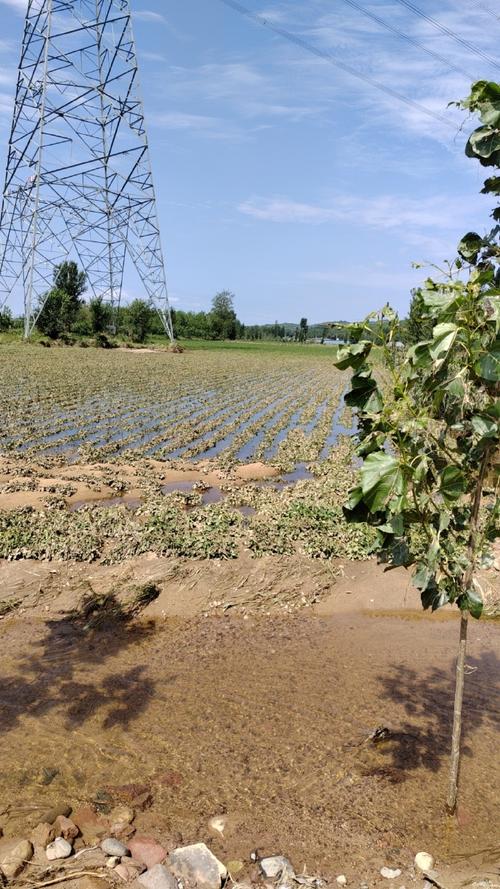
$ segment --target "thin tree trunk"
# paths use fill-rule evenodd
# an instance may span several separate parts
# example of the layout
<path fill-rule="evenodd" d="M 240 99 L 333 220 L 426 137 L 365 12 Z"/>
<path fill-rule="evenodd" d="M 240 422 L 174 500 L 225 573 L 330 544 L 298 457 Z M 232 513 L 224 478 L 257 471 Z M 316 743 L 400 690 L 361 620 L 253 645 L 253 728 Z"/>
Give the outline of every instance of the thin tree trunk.
<path fill-rule="evenodd" d="M 457 803 L 462 729 L 462 710 L 464 691 L 465 663 L 467 648 L 467 635 L 469 612 L 464 610 L 461 615 L 459 645 L 456 669 L 456 678 L 451 758 L 450 765 L 449 784 L 446 805 L 447 810 L 450 815 L 455 813 Z M 483 486 L 491 455 L 491 450 L 487 449 L 484 454 L 477 484 L 473 497 L 470 534 L 468 548 L 468 567 L 462 580 L 462 592 L 466 594 L 472 584 L 476 565 L 479 516 Z"/>
<path fill-rule="evenodd" d="M 453 728 L 449 783 L 446 807 L 449 814 L 454 814 L 457 803 L 462 726 L 462 709 L 464 689 L 465 665 L 467 643 L 468 611 L 463 611 L 461 618 L 459 647 L 456 668 L 456 679 Z"/>

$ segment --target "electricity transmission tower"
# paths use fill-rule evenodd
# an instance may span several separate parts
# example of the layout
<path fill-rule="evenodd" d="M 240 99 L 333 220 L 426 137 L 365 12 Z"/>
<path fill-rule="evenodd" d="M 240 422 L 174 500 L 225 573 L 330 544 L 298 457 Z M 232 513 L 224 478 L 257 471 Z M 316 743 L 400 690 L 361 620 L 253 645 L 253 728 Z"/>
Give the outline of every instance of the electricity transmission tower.
<path fill-rule="evenodd" d="M 129 0 L 28 0 L 11 131 L 0 221 L 0 310 L 19 280 L 23 283 L 25 336 L 29 338 L 53 282 L 54 267 L 69 258 L 78 259 L 87 274 L 89 289 L 116 310 L 120 303 L 126 254 L 132 258 L 151 305 L 156 308 L 171 339 L 173 334 L 146 129 L 138 81 L 138 71 Z"/>

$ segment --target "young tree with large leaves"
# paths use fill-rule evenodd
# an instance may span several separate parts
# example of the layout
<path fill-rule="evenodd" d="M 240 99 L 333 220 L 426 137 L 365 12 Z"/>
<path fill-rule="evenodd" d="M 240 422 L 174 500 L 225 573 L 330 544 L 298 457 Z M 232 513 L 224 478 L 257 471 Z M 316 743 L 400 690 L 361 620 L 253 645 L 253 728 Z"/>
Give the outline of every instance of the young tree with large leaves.
<path fill-rule="evenodd" d="M 500 433 L 500 228 L 497 224 L 485 237 L 469 232 L 458 245 L 459 256 L 442 282 L 428 279 L 420 292 L 422 320 L 430 323 L 431 335 L 403 352 L 396 347 L 398 318 L 388 306 L 355 328 L 360 341 L 338 349 L 336 365 L 341 369 L 353 369 L 352 385 L 345 402 L 357 410 L 360 433 L 359 455 L 362 459 L 358 486 L 353 490 L 345 513 L 352 521 L 368 521 L 378 529 L 381 551 L 393 565 L 415 566 L 413 580 L 421 595 L 423 606 L 435 610 L 451 602 L 459 606 L 461 615 L 450 773 L 447 806 L 449 813 L 456 810 L 468 617 L 480 618 L 483 606 L 478 569 L 490 560 L 492 543 L 499 533 L 498 483 L 493 492 L 485 497 L 485 482 L 498 454 Z M 475 84 L 463 106 L 479 116 L 482 124 L 468 139 L 466 154 L 487 167 L 500 168 L 500 84 L 481 81 Z M 384 332 L 382 383 L 376 378 L 368 360 L 373 343 L 363 336 L 375 318 Z M 499 196 L 500 175 L 488 177 L 482 192 Z M 495 222 L 500 222 L 500 207 L 492 211 Z"/>

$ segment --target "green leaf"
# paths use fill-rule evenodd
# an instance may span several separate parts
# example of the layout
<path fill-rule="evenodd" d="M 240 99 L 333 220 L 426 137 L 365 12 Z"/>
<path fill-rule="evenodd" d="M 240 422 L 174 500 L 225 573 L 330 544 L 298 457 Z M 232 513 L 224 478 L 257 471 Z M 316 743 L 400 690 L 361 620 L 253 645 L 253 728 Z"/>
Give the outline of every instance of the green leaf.
<path fill-rule="evenodd" d="M 445 503 L 449 504 L 455 502 L 465 493 L 467 486 L 466 478 L 462 470 L 457 467 L 451 466 L 447 466 L 443 471 L 441 475 L 439 489 Z"/>
<path fill-rule="evenodd" d="M 482 616 L 484 604 L 481 596 L 473 586 L 458 598 L 457 603 L 462 611 L 469 611 L 473 618 L 478 619 Z"/>
<path fill-rule="evenodd" d="M 481 415 L 474 415 L 471 421 L 474 432 L 478 435 L 480 439 L 495 439 L 498 435 L 498 423 L 488 417 Z"/>
<path fill-rule="evenodd" d="M 383 401 L 376 382 L 373 378 L 370 370 L 361 371 L 354 375 L 351 381 L 352 388 L 350 392 L 346 394 L 345 399 L 346 405 L 357 408 L 362 411 L 372 413 L 377 413 L 381 411 L 383 407 Z"/>
<path fill-rule="evenodd" d="M 494 344 L 491 350 L 482 355 L 480 359 L 475 363 L 474 367 L 478 375 L 489 382 L 500 382 L 500 342 L 498 339 Z"/>
<path fill-rule="evenodd" d="M 361 486 L 363 494 L 363 499 L 372 514 L 383 509 L 392 496 L 402 493 L 404 478 L 398 460 L 394 457 L 384 452 L 378 452 L 368 455 L 360 471 Z"/>
<path fill-rule="evenodd" d="M 367 341 L 363 341 L 358 343 L 344 346 L 339 348 L 334 363 L 337 368 L 341 370 L 345 370 L 349 368 L 357 369 L 364 364 L 372 348 L 372 343 Z"/>
<path fill-rule="evenodd" d="M 483 240 L 476 232 L 468 232 L 461 240 L 458 246 L 458 253 L 466 262 L 471 263 L 476 262 L 479 253 L 484 245 Z"/>
<path fill-rule="evenodd" d="M 442 323 L 434 327 L 433 332 L 433 339 L 429 345 L 429 352 L 437 367 L 441 366 L 447 358 L 448 354 L 456 339 L 459 328 L 454 323 Z"/>
<path fill-rule="evenodd" d="M 498 166 L 500 162 L 500 131 L 493 127 L 486 125 L 476 129 L 471 135 L 466 145 L 465 154 L 469 157 L 478 159 L 483 166 Z"/>
<path fill-rule="evenodd" d="M 421 599 L 424 610 L 428 610 L 430 608 L 434 612 L 449 602 L 449 595 L 445 590 L 441 590 L 435 582 L 421 593 Z"/>
<path fill-rule="evenodd" d="M 465 394 L 465 388 L 463 383 L 460 377 L 456 377 L 447 384 L 445 388 L 448 393 L 454 397 L 459 399 L 463 399 Z"/>

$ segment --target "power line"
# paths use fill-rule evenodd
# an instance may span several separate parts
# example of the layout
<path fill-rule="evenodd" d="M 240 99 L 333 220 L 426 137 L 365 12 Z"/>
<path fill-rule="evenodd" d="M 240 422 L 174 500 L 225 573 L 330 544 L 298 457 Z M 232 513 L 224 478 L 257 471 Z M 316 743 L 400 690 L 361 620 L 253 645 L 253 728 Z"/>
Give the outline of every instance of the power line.
<path fill-rule="evenodd" d="M 399 37 L 405 40 L 447 66 L 448 68 L 464 75 L 470 80 L 474 80 L 476 76 L 457 66 L 447 59 L 424 45 L 424 44 L 388 22 L 369 10 L 359 4 L 353 0 L 344 0 L 345 3 L 352 7 Z"/>
<path fill-rule="evenodd" d="M 480 9 L 487 14 L 488 14 L 494 19 L 498 22 L 500 22 L 500 16 L 498 15 L 489 8 L 482 3 L 478 3 L 474 5 L 476 6 L 476 8 Z"/>
<path fill-rule="evenodd" d="M 397 0 L 397 2 L 428 22 L 435 28 L 474 54 L 481 57 L 490 64 L 497 68 L 500 68 L 500 64 L 494 59 L 478 47 L 461 37 L 456 32 L 429 16 L 408 0 Z"/>
<path fill-rule="evenodd" d="M 418 111 L 442 123 L 456 131 L 456 126 L 446 117 L 409 98 L 378 81 L 369 77 L 346 63 L 342 62 L 330 53 L 322 50 L 305 40 L 280 27 L 261 16 L 253 12 L 235 0 L 219 0 L 224 4 L 250 20 L 268 29 L 310 53 L 326 61 L 354 77 L 368 84 L 374 88 Z"/>

